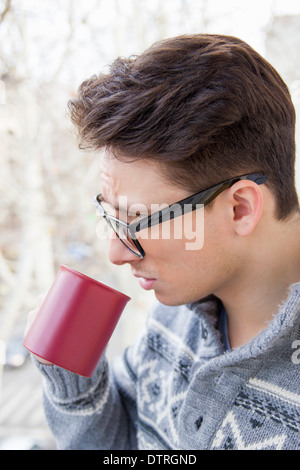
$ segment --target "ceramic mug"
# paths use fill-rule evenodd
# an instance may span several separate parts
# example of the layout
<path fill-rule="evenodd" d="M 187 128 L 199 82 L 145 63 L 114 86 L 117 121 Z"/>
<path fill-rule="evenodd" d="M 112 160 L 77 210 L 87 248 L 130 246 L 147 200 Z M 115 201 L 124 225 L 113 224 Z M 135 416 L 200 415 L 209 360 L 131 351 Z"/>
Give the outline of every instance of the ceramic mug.
<path fill-rule="evenodd" d="M 34 321 L 26 335 L 23 345 L 33 354 L 52 363 L 82 376 L 91 377 L 101 357 L 124 309 L 130 298 L 124 294 L 110 287 L 66 266 L 61 265 L 59 271 L 53 284 L 44 300 Z"/>

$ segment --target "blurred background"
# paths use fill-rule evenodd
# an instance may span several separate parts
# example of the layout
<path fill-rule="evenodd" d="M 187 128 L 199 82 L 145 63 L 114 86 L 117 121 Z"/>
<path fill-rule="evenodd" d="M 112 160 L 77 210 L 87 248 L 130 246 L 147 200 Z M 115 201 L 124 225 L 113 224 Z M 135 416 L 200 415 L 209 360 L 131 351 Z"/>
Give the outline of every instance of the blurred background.
<path fill-rule="evenodd" d="M 96 237 L 97 218 L 92 199 L 100 191 L 99 168 L 99 156 L 78 150 L 76 136 L 68 118 L 67 101 L 74 96 L 81 82 L 92 75 L 100 72 L 118 56 L 137 54 L 159 39 L 185 33 L 217 33 L 235 35 L 246 41 L 272 63 L 290 87 L 295 106 L 298 113 L 300 102 L 300 2 L 295 0 L 39 0 L 0 0 L 0 142 L 1 162 L 0 187 L 0 449 L 55 449 L 55 444 L 48 430 L 42 410 L 41 378 L 22 345 L 24 330 L 28 312 L 36 306 L 38 294 L 48 292 L 60 264 L 65 264 L 124 292 L 132 297 L 109 344 L 108 353 L 111 359 L 131 343 L 144 326 L 145 318 L 154 299 L 152 292 L 142 291 L 127 267 L 116 267 L 109 264 L 106 252 L 106 242 Z M 300 189 L 300 157 L 297 157 L 297 185 Z M 296 135 L 299 142 L 299 122 Z"/>

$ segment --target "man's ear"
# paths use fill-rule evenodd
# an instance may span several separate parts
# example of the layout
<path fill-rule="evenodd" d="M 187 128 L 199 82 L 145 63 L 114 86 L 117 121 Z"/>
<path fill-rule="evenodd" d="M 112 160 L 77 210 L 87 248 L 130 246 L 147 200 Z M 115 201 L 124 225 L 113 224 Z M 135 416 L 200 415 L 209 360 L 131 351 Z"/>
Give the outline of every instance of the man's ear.
<path fill-rule="evenodd" d="M 241 236 L 246 236 L 252 233 L 260 219 L 263 207 L 263 195 L 260 187 L 254 182 L 246 180 L 243 180 L 236 183 L 229 189 L 228 196 L 229 196 L 232 209 L 232 220 L 234 231 Z"/>

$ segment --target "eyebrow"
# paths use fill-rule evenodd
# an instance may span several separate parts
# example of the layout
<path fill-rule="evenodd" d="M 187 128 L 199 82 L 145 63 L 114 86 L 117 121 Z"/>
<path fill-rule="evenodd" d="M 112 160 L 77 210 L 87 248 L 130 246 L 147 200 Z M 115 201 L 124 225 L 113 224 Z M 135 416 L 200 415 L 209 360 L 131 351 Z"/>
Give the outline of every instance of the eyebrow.
<path fill-rule="evenodd" d="M 120 205 L 115 205 L 110 203 L 104 198 L 102 194 L 101 193 L 101 197 L 102 201 L 112 207 L 115 211 L 124 212 L 125 212 L 125 207 L 119 206 Z M 143 204 L 140 204 L 144 208 L 146 208 L 147 212 L 147 214 L 142 214 L 143 215 L 147 215 L 152 212 L 151 211 L 151 210 L 147 205 Z M 140 203 L 135 203 L 131 204 L 128 204 L 128 206 L 126 209 L 136 206 L 139 206 L 139 204 Z M 128 212 L 128 215 L 132 213 L 133 212 Z M 135 216 L 138 211 L 137 211 L 134 214 Z M 127 214 L 127 209 L 126 212 Z"/>

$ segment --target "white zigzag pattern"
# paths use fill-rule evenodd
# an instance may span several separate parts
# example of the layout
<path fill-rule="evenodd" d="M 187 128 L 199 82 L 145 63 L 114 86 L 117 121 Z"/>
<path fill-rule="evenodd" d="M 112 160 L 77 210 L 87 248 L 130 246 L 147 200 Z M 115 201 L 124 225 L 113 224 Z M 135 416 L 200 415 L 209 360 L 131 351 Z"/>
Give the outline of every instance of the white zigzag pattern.
<path fill-rule="evenodd" d="M 224 429 L 227 424 L 230 426 L 238 450 L 264 450 L 273 446 L 275 446 L 275 450 L 281 450 L 286 438 L 286 434 L 277 435 L 271 438 L 258 442 L 253 443 L 249 445 L 246 445 L 242 437 L 242 434 L 234 416 L 234 412 L 230 411 L 223 422 L 221 427 L 218 431 L 212 444 L 212 449 L 216 449 L 219 448 L 228 435 L 227 433 L 225 434 L 222 429 Z"/>
<path fill-rule="evenodd" d="M 174 378 L 170 375 L 169 380 L 162 382 L 163 387 L 162 388 L 162 399 L 156 404 L 157 418 L 157 424 L 164 420 L 163 419 L 167 417 L 173 440 L 177 446 L 179 438 L 176 427 L 174 425 L 174 419 L 172 415 L 172 409 L 174 405 L 182 400 L 186 395 L 186 391 L 177 394 L 172 396 L 168 396 L 170 389 L 170 384 Z"/>
<path fill-rule="evenodd" d="M 157 364 L 157 360 L 153 360 L 142 365 L 139 370 L 139 373 L 144 372 L 148 370 L 148 376 L 142 381 L 141 386 L 142 395 L 141 400 L 141 410 L 147 402 L 149 409 L 155 416 L 157 425 L 159 425 L 166 417 L 168 422 L 173 441 L 177 444 L 179 439 L 176 427 L 174 424 L 174 419 L 172 415 L 172 409 L 174 405 L 185 397 L 186 391 L 177 394 L 172 396 L 168 396 L 173 378 L 172 373 L 167 379 L 165 374 L 163 371 L 155 372 L 155 368 Z M 148 385 L 152 383 L 157 379 L 159 379 L 161 396 L 159 401 L 153 403 L 148 391 Z"/>
<path fill-rule="evenodd" d="M 142 392 L 140 400 L 140 404 L 141 408 L 143 408 L 145 403 L 149 403 L 151 402 L 151 398 L 148 391 L 148 385 L 154 381 L 158 376 L 159 375 L 155 372 L 155 368 L 157 363 L 157 359 L 152 360 L 152 361 L 142 364 L 139 369 L 139 374 L 140 374 L 148 369 L 149 370 L 148 375 L 142 382 L 141 385 L 141 390 Z"/>

